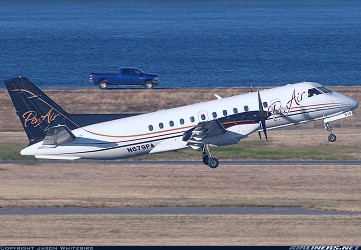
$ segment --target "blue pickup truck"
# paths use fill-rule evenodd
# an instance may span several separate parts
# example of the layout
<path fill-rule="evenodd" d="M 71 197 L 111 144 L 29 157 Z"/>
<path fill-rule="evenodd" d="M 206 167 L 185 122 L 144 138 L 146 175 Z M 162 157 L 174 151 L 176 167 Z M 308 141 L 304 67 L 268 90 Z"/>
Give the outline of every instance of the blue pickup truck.
<path fill-rule="evenodd" d="M 110 85 L 141 85 L 148 89 L 153 87 L 159 84 L 158 75 L 154 74 L 147 74 L 136 68 L 121 68 L 119 73 L 91 73 L 89 81 L 90 84 L 94 84 L 98 85 L 102 89 L 106 89 Z"/>

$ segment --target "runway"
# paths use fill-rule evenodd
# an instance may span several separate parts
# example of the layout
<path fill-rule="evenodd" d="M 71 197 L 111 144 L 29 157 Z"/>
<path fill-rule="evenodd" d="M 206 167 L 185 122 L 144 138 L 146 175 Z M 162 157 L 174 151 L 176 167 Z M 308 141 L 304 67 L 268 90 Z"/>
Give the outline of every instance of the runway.
<path fill-rule="evenodd" d="M 109 165 L 107 164 L 126 165 L 203 165 L 202 160 L 198 161 L 160 160 L 148 160 L 144 161 L 134 160 L 80 160 L 73 161 L 61 160 L 45 160 L 23 161 L 8 161 L 0 161 L 0 164 L 22 164 L 29 163 L 44 164 L 48 163 L 55 164 L 102 164 Z M 270 160 L 244 160 L 246 161 L 238 160 L 220 160 L 220 166 L 225 165 L 361 165 L 361 160 L 355 160 L 351 161 L 347 160 L 314 160 L 316 161 L 308 160 L 281 160 L 274 161 Z"/>
<path fill-rule="evenodd" d="M 141 208 L 72 208 L 68 207 L 60 208 L 47 208 L 38 207 L 34 208 L 0 208 L 0 216 L 3 215 L 91 215 L 95 214 L 108 215 L 165 215 L 165 214 L 172 215 L 360 215 L 361 213 L 356 213 L 332 211 L 326 211 L 301 208 L 285 208 L 263 207 L 163 207 Z"/>

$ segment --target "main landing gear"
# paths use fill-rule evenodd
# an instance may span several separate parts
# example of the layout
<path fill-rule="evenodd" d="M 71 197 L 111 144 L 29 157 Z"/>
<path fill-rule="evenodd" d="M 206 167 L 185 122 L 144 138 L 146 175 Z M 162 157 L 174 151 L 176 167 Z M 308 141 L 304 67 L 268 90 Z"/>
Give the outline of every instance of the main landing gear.
<path fill-rule="evenodd" d="M 324 123 L 324 125 L 325 129 L 329 132 L 328 141 L 331 142 L 335 142 L 336 140 L 336 135 L 333 134 L 332 131 L 333 130 L 331 126 L 330 126 L 328 122 Z"/>
<path fill-rule="evenodd" d="M 204 164 L 209 166 L 210 168 L 214 168 L 218 167 L 219 163 L 219 161 L 215 158 L 212 157 L 209 144 L 205 144 L 203 147 L 203 162 Z"/>

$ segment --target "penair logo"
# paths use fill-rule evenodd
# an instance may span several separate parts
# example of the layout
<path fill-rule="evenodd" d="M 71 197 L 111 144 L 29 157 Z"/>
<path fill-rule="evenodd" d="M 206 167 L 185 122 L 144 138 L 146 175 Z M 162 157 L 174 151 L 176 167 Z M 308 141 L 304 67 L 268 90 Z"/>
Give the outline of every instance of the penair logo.
<path fill-rule="evenodd" d="M 274 101 L 269 107 L 267 111 L 272 113 L 272 115 L 278 114 L 287 115 L 290 113 L 292 107 L 297 106 L 299 106 L 301 102 L 304 98 L 306 93 L 306 91 L 301 92 L 303 93 L 297 93 L 296 95 L 296 91 L 294 88 L 293 93 L 291 99 L 287 102 L 286 106 L 283 107 L 280 100 L 278 100 Z"/>
<path fill-rule="evenodd" d="M 24 120 L 24 127 L 28 127 L 30 125 L 34 127 L 38 127 L 44 120 L 48 123 L 50 123 L 56 119 L 60 114 L 50 105 L 42 99 L 40 98 L 35 94 L 30 91 L 23 89 L 15 89 L 10 91 L 26 93 L 31 95 L 32 96 L 27 96 L 27 98 L 36 98 L 51 108 L 48 112 L 48 113 L 44 115 L 39 117 L 37 112 L 35 111 L 28 111 L 23 114 L 22 117 Z"/>
<path fill-rule="evenodd" d="M 50 123 L 56 119 L 60 114 L 57 114 L 56 111 L 55 112 L 53 108 L 51 109 L 50 109 L 48 113 L 45 115 L 38 117 L 38 115 L 36 111 L 28 111 L 23 114 L 24 122 L 24 127 L 28 127 L 28 125 L 33 125 L 31 126 L 35 127 L 39 126 L 43 121 L 47 121 L 45 122 Z"/>

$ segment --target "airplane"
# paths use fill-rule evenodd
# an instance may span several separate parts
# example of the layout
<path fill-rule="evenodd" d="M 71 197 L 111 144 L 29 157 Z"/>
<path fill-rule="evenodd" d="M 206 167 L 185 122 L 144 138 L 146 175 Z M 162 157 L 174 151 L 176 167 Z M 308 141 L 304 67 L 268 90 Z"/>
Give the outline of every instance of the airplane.
<path fill-rule="evenodd" d="M 210 148 L 235 144 L 257 132 L 261 138 L 262 131 L 267 141 L 267 130 L 323 119 L 325 129 L 329 132 L 328 140 L 333 143 L 336 139 L 329 122 L 352 116 L 352 111 L 358 107 L 358 101 L 342 94 L 333 91 L 320 84 L 311 82 L 296 83 L 255 92 L 224 98 L 217 95 L 215 100 L 142 114 L 70 114 L 65 111 L 25 77 L 19 77 L 4 81 L 16 110 L 29 140 L 29 145 L 21 151 L 21 155 L 31 155 L 43 159 L 62 159 L 66 160 L 87 159 L 118 159 L 170 151 L 176 151 L 187 148 L 202 149 L 202 162 L 212 168 L 216 168 L 220 162 L 212 156 Z"/>

